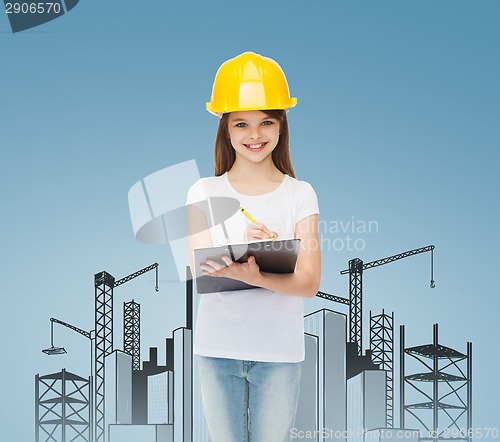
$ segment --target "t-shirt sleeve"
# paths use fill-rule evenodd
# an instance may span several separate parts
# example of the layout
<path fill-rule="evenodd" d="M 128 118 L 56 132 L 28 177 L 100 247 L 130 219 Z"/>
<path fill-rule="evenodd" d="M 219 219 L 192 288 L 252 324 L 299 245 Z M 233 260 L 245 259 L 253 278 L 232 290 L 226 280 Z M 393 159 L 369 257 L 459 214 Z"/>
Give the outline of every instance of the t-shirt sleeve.
<path fill-rule="evenodd" d="M 206 200 L 206 193 L 204 188 L 203 181 L 204 180 L 200 179 L 197 181 L 189 188 L 186 199 L 186 205 L 192 204 L 197 202 Z"/>
<path fill-rule="evenodd" d="M 315 192 L 312 186 L 307 182 L 302 181 L 301 184 L 300 195 L 298 200 L 297 209 L 297 217 L 296 222 L 300 221 L 308 216 L 315 214 L 319 214 L 319 207 L 317 197 Z"/>

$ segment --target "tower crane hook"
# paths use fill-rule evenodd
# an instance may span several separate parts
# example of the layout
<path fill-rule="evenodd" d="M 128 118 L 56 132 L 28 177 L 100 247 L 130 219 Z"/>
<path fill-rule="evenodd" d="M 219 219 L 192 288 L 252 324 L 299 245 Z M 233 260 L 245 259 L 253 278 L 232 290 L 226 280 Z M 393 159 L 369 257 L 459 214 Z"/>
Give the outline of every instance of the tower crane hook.
<path fill-rule="evenodd" d="M 433 262 L 434 262 L 433 258 L 433 254 L 434 248 L 432 248 L 431 251 L 431 273 L 430 288 L 435 288 L 435 283 L 433 275 Z"/>
<path fill-rule="evenodd" d="M 158 292 L 159 290 L 159 285 L 158 270 L 158 266 L 156 266 L 155 272 L 156 278 L 155 287 L 155 291 Z"/>

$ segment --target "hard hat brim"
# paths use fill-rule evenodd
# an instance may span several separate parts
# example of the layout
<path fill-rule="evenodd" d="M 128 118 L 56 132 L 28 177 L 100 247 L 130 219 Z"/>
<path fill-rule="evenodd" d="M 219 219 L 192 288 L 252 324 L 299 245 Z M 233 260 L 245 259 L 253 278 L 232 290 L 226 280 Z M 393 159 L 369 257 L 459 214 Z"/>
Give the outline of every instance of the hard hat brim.
<path fill-rule="evenodd" d="M 227 113 L 243 111 L 251 111 L 258 110 L 262 111 L 269 110 L 287 110 L 296 106 L 299 100 L 295 97 L 290 97 L 288 105 L 281 105 L 270 107 L 246 107 L 228 108 L 222 109 L 214 107 L 212 102 L 206 102 L 206 110 L 211 113 L 215 115 L 220 117 L 222 114 Z"/>

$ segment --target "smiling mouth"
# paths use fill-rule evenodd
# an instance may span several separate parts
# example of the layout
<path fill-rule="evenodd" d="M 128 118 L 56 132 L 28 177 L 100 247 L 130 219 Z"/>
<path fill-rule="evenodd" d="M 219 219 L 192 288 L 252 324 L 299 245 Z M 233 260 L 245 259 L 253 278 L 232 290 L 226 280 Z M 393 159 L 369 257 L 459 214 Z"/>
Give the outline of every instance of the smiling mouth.
<path fill-rule="evenodd" d="M 264 143 L 248 144 L 244 144 L 245 146 L 246 147 L 251 150 L 256 151 L 262 150 L 267 144 L 267 142 L 262 142 Z"/>

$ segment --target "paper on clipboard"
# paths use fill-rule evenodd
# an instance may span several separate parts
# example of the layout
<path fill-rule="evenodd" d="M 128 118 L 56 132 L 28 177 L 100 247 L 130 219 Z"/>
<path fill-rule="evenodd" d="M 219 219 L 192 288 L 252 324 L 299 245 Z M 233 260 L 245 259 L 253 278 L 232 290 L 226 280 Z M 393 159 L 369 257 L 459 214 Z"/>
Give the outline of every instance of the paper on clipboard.
<path fill-rule="evenodd" d="M 216 247 L 194 249 L 197 292 L 201 294 L 228 291 L 241 290 L 255 287 L 241 281 L 233 279 L 220 277 L 214 277 L 203 275 L 200 265 L 210 259 L 225 265 L 221 258 L 224 256 L 230 256 L 234 261 L 241 262 L 246 262 L 249 256 L 254 256 L 261 271 L 269 273 L 294 273 L 300 244 L 300 239 L 291 239 L 287 240 L 268 240 L 249 243 L 232 244 Z"/>

